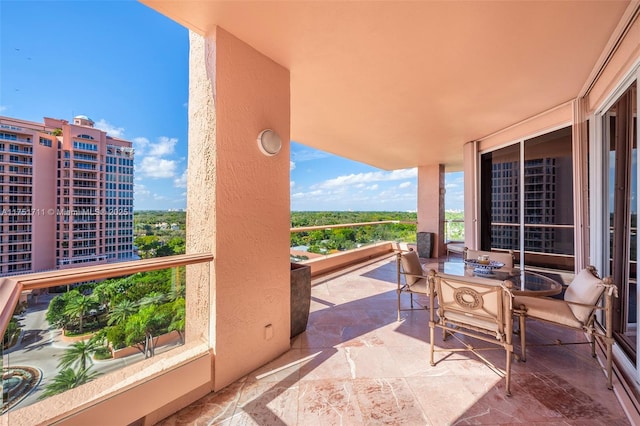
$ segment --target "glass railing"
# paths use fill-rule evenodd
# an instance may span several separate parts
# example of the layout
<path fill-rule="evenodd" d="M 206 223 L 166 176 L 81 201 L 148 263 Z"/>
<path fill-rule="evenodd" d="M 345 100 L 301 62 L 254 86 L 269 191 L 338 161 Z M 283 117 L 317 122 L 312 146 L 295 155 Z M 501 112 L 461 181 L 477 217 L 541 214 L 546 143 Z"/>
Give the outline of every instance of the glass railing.
<path fill-rule="evenodd" d="M 291 260 L 297 262 L 337 254 L 378 244 L 385 244 L 389 241 L 415 243 L 416 239 L 416 221 L 387 220 L 381 221 L 322 225 L 291 228 Z"/>
<path fill-rule="evenodd" d="M 0 319 L 4 336 L 3 347 L 3 395 L 2 414 L 10 416 L 11 412 L 79 386 L 131 364 L 180 347 L 184 342 L 185 317 L 186 313 L 185 293 L 187 285 L 184 266 L 213 261 L 213 256 L 206 254 L 172 256 L 143 260 L 89 266 L 4 278 L 4 292 L 0 292 Z"/>
<path fill-rule="evenodd" d="M 460 243 L 464 241 L 465 236 L 464 231 L 464 219 L 453 219 L 445 221 L 445 243 L 456 242 Z"/>

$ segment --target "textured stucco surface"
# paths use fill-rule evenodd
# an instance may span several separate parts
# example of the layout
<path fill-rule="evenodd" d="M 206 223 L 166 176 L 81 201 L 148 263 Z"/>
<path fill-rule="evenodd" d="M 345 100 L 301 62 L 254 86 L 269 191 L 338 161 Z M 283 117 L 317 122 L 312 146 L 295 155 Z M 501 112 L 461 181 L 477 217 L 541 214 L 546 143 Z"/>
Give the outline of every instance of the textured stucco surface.
<path fill-rule="evenodd" d="M 216 127 L 214 83 L 207 74 L 207 65 L 215 70 L 215 52 L 205 50 L 207 46 L 203 37 L 191 33 L 190 38 L 190 47 L 189 116 L 188 153 L 187 214 L 186 247 L 187 253 L 213 253 L 216 230 L 214 225 L 215 199 L 214 191 L 216 180 L 215 155 L 216 151 Z M 187 306 L 186 337 L 187 341 L 202 337 L 214 344 L 212 329 L 215 324 L 215 316 L 211 314 L 210 308 L 213 304 L 211 298 L 213 294 L 210 290 L 215 284 L 215 276 L 211 273 L 215 264 L 215 259 L 211 264 L 190 266 L 187 270 Z"/>
<path fill-rule="evenodd" d="M 223 30 L 218 28 L 206 37 L 191 34 L 189 122 L 188 251 L 212 251 L 215 257 L 208 285 L 205 271 L 193 272 L 198 278 L 195 300 L 189 305 L 198 324 L 189 329 L 195 334 L 208 332 L 215 354 L 215 390 L 222 387 L 275 357 L 289 348 L 289 225 L 289 71 Z M 268 128 L 276 131 L 284 143 L 279 155 L 267 157 L 258 150 L 256 139 L 260 131 Z M 265 339 L 265 327 L 270 324 L 273 330 L 273 338 Z M 208 331 L 201 317 L 207 310 L 210 314 Z"/>
<path fill-rule="evenodd" d="M 443 256 L 445 250 L 444 239 L 444 165 L 436 165 L 434 166 L 423 166 L 418 168 L 418 221 L 417 232 L 431 232 L 435 234 L 433 245 L 432 257 Z"/>

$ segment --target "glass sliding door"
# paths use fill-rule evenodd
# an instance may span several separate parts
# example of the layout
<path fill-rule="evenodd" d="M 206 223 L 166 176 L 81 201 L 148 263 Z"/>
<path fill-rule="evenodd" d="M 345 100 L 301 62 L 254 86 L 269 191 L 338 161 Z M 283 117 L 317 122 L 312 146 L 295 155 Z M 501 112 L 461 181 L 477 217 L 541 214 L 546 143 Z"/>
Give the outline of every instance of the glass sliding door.
<path fill-rule="evenodd" d="M 573 191 L 572 136 L 571 128 L 567 127 L 487 153 L 482 154 L 480 171 L 480 248 L 484 250 L 514 250 L 518 262 L 530 266 L 566 270 L 574 270 L 574 224 Z"/>
<path fill-rule="evenodd" d="M 608 149 L 608 154 L 605 158 L 608 163 L 608 185 L 605 199 L 608 205 L 608 263 L 609 270 L 602 273 L 611 274 L 618 288 L 619 297 L 614 302 L 613 328 L 615 339 L 631 359 L 635 360 L 637 349 L 637 179 L 637 83 L 633 83 L 616 101 L 603 116 L 604 140 Z"/>
<path fill-rule="evenodd" d="M 480 217 L 480 250 L 512 250 L 518 254 L 520 242 L 520 145 L 516 144 L 498 150 L 483 154 L 481 158 L 480 199 L 481 212 Z"/>
<path fill-rule="evenodd" d="M 525 264 L 554 269 L 567 270 L 574 270 L 574 223 L 573 190 L 572 137 L 571 128 L 565 128 L 525 141 L 524 146 L 524 218 Z"/>

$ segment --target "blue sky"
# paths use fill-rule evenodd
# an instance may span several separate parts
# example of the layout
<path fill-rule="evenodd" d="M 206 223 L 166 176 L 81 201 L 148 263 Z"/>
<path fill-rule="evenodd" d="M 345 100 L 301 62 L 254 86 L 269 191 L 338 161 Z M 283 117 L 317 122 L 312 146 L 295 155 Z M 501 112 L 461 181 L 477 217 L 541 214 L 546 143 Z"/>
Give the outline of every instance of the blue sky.
<path fill-rule="evenodd" d="M 81 113 L 93 119 L 98 127 L 117 137 L 133 141 L 135 149 L 135 210 L 185 208 L 186 202 L 188 68 L 188 30 L 134 0 L 92 1 L 60 1 L 0 0 L 0 115 L 40 122 L 44 116 L 70 120 Z M 291 210 L 363 210 L 416 211 L 417 170 L 384 171 L 307 147 L 302 142 L 291 144 Z M 447 174 L 446 209 L 462 210 L 462 173 Z"/>

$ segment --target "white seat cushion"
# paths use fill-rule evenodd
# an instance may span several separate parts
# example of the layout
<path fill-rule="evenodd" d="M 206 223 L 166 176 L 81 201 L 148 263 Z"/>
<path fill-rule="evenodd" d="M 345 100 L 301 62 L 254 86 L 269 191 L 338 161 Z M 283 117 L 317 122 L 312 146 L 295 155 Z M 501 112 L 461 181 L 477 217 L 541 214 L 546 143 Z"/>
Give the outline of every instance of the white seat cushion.
<path fill-rule="evenodd" d="M 595 305 L 604 290 L 603 282 L 591 273 L 588 269 L 583 269 L 574 279 L 568 287 L 565 293 L 564 300 L 570 302 L 580 303 L 590 305 Z M 576 318 L 583 323 L 587 321 L 593 310 L 588 307 L 575 306 L 570 304 L 569 306 Z"/>
<path fill-rule="evenodd" d="M 424 272 L 422 266 L 419 261 L 419 257 L 415 251 L 411 251 L 402 254 L 401 259 L 403 272 L 410 275 L 405 275 L 405 280 L 408 285 L 411 286 L 421 280 L 420 276 L 424 276 Z"/>
<path fill-rule="evenodd" d="M 420 278 L 420 279 L 412 284 L 407 286 L 411 292 L 429 294 L 429 291 L 428 282 L 426 278 Z"/>
<path fill-rule="evenodd" d="M 577 319 L 572 310 L 569 304 L 562 300 L 555 299 L 551 298 L 541 297 L 515 296 L 513 305 L 515 309 L 523 305 L 526 307 L 527 316 L 562 324 L 572 327 L 578 328 L 582 327 L 584 323 Z"/>

